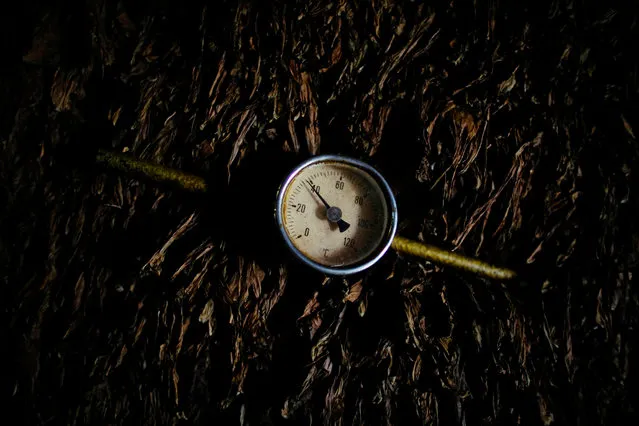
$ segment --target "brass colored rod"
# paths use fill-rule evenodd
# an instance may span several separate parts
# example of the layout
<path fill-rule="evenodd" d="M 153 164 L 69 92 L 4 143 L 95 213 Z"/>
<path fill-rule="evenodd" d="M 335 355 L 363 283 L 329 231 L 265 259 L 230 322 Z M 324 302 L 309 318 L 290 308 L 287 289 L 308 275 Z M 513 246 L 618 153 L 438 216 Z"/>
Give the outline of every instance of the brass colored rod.
<path fill-rule="evenodd" d="M 494 266 L 482 261 L 445 250 L 419 242 L 396 236 L 393 241 L 391 247 L 397 251 L 420 257 L 439 264 L 450 266 L 490 278 L 506 280 L 511 279 L 516 277 L 516 273 L 511 270 Z"/>
<path fill-rule="evenodd" d="M 194 192 L 206 192 L 208 188 L 205 179 L 195 175 L 190 174 L 171 168 L 148 162 L 138 160 L 128 155 L 99 150 L 96 158 L 97 162 L 105 165 L 111 168 L 128 173 L 142 175 L 156 182 L 171 184 L 183 190 Z"/>

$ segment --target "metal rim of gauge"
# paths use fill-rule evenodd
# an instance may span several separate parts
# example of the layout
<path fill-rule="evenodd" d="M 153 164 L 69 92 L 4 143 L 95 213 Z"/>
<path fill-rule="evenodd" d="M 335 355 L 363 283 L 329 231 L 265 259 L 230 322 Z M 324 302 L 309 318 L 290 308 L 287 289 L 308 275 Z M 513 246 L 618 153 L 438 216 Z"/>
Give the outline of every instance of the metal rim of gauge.
<path fill-rule="evenodd" d="M 284 239 L 286 244 L 295 257 L 307 265 L 328 275 L 351 275 L 365 270 L 376 264 L 389 249 L 396 234 L 398 221 L 396 201 L 390 186 L 382 175 L 374 168 L 365 162 L 352 158 L 339 155 L 320 155 L 306 160 L 293 169 L 284 180 L 278 191 L 276 202 L 276 217 L 278 228 Z M 294 244 L 285 228 L 283 216 L 283 206 L 287 189 L 296 176 L 304 169 L 311 165 L 323 162 L 334 162 L 347 164 L 360 169 L 371 176 L 380 187 L 388 205 L 388 223 L 384 238 L 376 251 L 363 261 L 355 264 L 342 267 L 331 267 L 319 264 L 305 256 Z"/>

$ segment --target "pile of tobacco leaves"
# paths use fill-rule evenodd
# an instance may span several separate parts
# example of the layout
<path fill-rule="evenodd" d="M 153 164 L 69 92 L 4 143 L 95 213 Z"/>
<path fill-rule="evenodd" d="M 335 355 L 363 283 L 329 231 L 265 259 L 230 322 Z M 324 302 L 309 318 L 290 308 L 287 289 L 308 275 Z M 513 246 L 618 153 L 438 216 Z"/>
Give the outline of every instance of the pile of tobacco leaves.
<path fill-rule="evenodd" d="M 216 424 L 225 425 L 576 424 L 630 424 L 637 420 L 639 296 L 636 281 L 639 247 L 639 112 L 638 15 L 628 2 L 560 0 L 519 2 L 496 1 L 290 0 L 190 1 L 22 0 L 2 13 L 0 62 L 0 331 L 2 416 L 10 424 Z M 297 163 L 315 154 L 339 153 L 368 161 L 386 176 L 398 198 L 400 234 L 518 270 L 519 277 L 511 282 L 489 280 L 393 252 L 363 275 L 332 279 L 299 264 L 282 248 L 273 223 L 272 208 L 278 181 Z M 111 150 L 206 177 L 213 190 L 201 196 L 94 166 L 96 150 Z"/>

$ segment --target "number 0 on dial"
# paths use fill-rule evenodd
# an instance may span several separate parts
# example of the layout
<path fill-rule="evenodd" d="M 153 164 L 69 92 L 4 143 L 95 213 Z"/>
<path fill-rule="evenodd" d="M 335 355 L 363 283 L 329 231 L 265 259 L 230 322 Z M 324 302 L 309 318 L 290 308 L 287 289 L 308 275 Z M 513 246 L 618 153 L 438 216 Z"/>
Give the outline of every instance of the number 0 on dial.
<path fill-rule="evenodd" d="M 373 265 L 389 248 L 396 231 L 397 223 L 396 203 L 390 187 L 381 175 L 369 165 L 350 158 L 338 156 L 319 156 L 304 162 L 291 172 L 282 185 L 278 194 L 276 213 L 278 224 L 286 243 L 296 256 L 308 265 L 329 274 L 345 275 L 361 271 Z"/>

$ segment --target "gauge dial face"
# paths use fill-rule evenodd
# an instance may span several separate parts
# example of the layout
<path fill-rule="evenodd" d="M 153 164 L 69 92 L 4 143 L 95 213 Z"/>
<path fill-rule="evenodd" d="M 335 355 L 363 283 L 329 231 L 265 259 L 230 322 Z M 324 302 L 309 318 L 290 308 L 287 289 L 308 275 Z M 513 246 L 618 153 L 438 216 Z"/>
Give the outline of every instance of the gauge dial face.
<path fill-rule="evenodd" d="M 388 236 L 394 232 L 395 220 L 394 207 L 390 208 L 389 194 L 374 175 L 358 165 L 347 161 L 326 160 L 314 162 L 298 170 L 288 181 L 280 201 L 281 224 L 290 244 L 304 257 L 314 263 L 331 268 L 348 268 L 354 265 L 360 265 L 386 249 L 390 241 Z"/>

